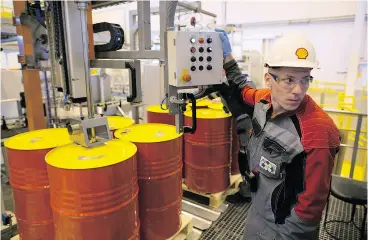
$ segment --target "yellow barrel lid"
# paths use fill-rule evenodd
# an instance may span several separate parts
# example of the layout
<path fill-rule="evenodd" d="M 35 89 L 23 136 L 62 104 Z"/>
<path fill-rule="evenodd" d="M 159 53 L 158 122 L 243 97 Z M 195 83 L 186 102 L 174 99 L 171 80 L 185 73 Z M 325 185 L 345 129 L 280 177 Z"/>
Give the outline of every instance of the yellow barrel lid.
<path fill-rule="evenodd" d="M 199 107 L 207 107 L 210 103 L 211 105 L 211 101 L 205 98 L 201 98 L 203 99 L 198 99 L 196 102 L 196 106 Z M 192 103 L 190 102 L 188 102 L 187 106 L 188 106 L 192 107 Z"/>
<path fill-rule="evenodd" d="M 130 126 L 134 124 L 134 121 L 131 119 L 126 117 L 120 116 L 107 116 L 107 119 L 110 131 L 111 130 L 113 130 L 121 128 L 125 128 Z"/>
<path fill-rule="evenodd" d="M 146 124 L 142 124 L 134 125 L 125 129 L 121 129 L 117 130 L 114 134 L 116 138 L 128 141 L 135 143 L 152 143 L 169 141 L 177 138 L 183 135 L 176 132 L 176 127 L 172 125 L 155 123 L 148 123 Z"/>
<path fill-rule="evenodd" d="M 224 104 L 223 106 L 222 102 L 213 102 L 215 103 L 210 103 L 212 104 L 208 105 L 208 108 L 216 110 L 223 110 Z"/>
<path fill-rule="evenodd" d="M 162 107 L 162 109 L 160 105 L 155 105 L 149 106 L 145 109 L 150 112 L 161 113 L 169 113 L 169 111 L 166 106 L 166 104 L 163 104 Z M 167 110 L 162 110 L 165 109 Z"/>
<path fill-rule="evenodd" d="M 149 106 L 145 109 L 149 112 L 162 113 L 169 113 L 169 111 L 166 106 L 167 105 L 163 104 L 162 107 L 163 108 L 168 110 L 163 110 L 160 105 L 155 105 Z M 191 110 L 191 108 L 187 103 L 186 110 L 187 111 Z"/>
<path fill-rule="evenodd" d="M 137 151 L 137 147 L 132 143 L 115 139 L 113 139 L 106 142 L 96 146 L 88 148 L 78 145 L 74 143 L 63 146 L 52 150 L 46 156 L 46 163 L 54 167 L 65 169 L 88 169 L 99 168 L 108 166 L 122 162 L 130 158 L 135 155 Z"/>
<path fill-rule="evenodd" d="M 16 135 L 6 140 L 4 144 L 6 148 L 18 150 L 35 150 L 48 149 L 57 147 L 71 143 L 70 137 L 66 128 L 51 128 L 47 129 L 44 129 L 31 131 Z"/>
<path fill-rule="evenodd" d="M 196 117 L 200 119 L 215 119 L 226 118 L 231 117 L 231 114 L 226 113 L 223 111 L 216 110 L 207 108 L 202 108 L 204 109 L 197 109 L 196 113 Z M 190 111 L 188 111 L 184 113 L 185 116 L 192 117 L 192 112 Z"/>

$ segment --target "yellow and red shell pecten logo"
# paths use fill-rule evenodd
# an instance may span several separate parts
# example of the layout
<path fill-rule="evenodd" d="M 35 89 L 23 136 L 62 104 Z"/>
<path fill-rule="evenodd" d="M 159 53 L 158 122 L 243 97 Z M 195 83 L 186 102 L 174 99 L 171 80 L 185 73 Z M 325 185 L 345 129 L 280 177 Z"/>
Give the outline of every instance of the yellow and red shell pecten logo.
<path fill-rule="evenodd" d="M 303 48 L 298 48 L 295 53 L 295 54 L 298 58 L 299 59 L 306 59 L 308 57 L 308 53 L 307 49 Z"/>

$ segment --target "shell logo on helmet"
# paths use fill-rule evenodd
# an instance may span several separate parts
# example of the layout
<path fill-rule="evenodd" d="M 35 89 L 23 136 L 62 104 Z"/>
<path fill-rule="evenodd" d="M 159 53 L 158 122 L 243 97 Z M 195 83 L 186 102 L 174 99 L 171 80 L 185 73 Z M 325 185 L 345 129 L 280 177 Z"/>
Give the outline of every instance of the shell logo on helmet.
<path fill-rule="evenodd" d="M 298 58 L 299 59 L 306 59 L 308 57 L 308 53 L 307 49 L 303 48 L 298 48 L 295 53 L 295 54 Z"/>

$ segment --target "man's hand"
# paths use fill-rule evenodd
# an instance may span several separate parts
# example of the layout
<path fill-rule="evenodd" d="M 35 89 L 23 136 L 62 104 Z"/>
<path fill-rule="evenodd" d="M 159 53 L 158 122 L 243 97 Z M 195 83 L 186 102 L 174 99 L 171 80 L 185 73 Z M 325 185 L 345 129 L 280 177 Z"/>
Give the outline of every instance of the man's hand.
<path fill-rule="evenodd" d="M 230 42 L 227 34 L 224 30 L 216 29 L 215 30 L 215 31 L 220 33 L 220 37 L 222 41 L 223 55 L 225 57 L 229 56 L 230 55 L 232 51 Z"/>

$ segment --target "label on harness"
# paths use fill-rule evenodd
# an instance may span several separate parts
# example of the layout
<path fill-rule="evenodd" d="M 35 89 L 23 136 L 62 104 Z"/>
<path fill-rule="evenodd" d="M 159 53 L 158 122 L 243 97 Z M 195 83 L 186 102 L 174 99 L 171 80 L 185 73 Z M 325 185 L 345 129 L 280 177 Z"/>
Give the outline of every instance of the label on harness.
<path fill-rule="evenodd" d="M 274 175 L 276 174 L 276 170 L 277 166 L 273 163 L 264 157 L 262 155 L 259 163 L 260 168 L 264 169 L 265 170 Z"/>

